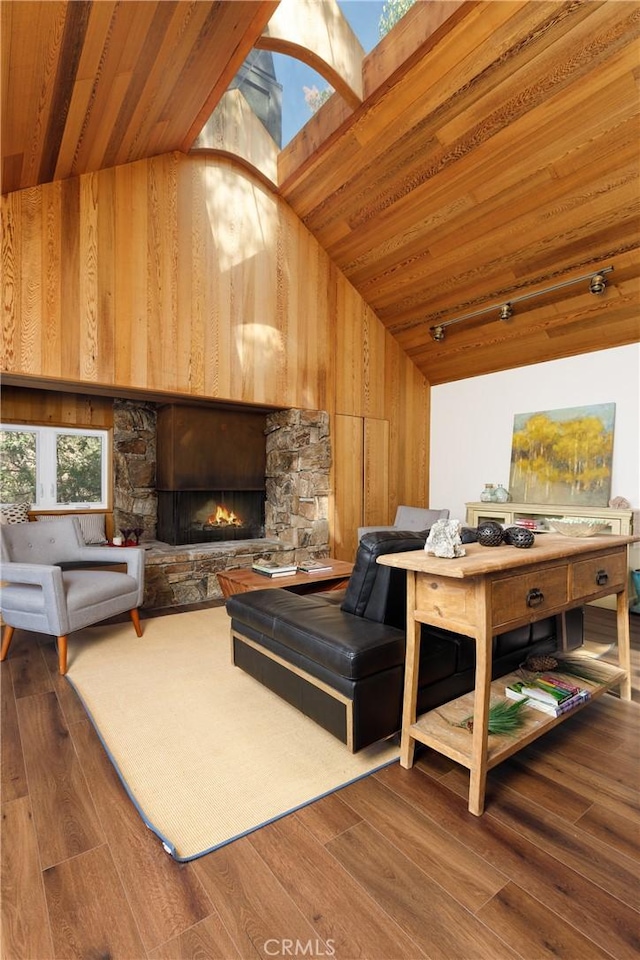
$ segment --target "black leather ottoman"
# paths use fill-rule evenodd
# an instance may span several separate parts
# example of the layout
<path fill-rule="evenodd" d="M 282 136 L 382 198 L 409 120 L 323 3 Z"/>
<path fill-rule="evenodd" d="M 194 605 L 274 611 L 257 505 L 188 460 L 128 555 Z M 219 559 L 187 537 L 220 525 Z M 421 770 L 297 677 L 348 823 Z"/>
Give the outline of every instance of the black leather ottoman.
<path fill-rule="evenodd" d="M 335 735 L 353 751 L 399 730 L 405 654 L 405 633 L 400 629 L 345 613 L 335 603 L 323 599 L 323 595 L 299 596 L 283 591 L 268 589 L 233 596 L 227 600 L 227 609 L 232 619 L 231 628 L 234 663 Z"/>

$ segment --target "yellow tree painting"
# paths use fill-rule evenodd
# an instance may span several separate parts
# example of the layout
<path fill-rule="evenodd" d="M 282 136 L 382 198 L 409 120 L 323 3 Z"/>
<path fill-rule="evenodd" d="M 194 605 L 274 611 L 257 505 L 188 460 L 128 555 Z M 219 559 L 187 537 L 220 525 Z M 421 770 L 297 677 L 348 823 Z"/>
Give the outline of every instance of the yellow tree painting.
<path fill-rule="evenodd" d="M 615 408 L 614 402 L 590 406 L 515 415 L 512 446 L 510 481 L 510 495 L 515 502 L 595 506 L 607 506 L 610 497 Z"/>

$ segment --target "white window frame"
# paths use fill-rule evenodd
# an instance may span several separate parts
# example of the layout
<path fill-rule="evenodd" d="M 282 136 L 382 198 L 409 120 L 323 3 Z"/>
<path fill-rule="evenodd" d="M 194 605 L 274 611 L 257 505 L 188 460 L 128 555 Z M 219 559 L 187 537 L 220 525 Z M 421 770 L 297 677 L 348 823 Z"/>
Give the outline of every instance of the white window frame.
<path fill-rule="evenodd" d="M 109 497 L 109 485 L 111 453 L 111 431 L 103 429 L 76 428 L 56 426 L 42 426 L 27 424 L 9 424 L 1 423 L 0 429 L 7 432 L 33 433 L 36 437 L 36 500 L 31 506 L 33 510 L 68 510 L 77 509 L 103 511 L 108 509 Z M 57 437 L 69 435 L 78 435 L 100 438 L 102 443 L 101 480 L 101 501 L 65 503 L 57 502 Z"/>

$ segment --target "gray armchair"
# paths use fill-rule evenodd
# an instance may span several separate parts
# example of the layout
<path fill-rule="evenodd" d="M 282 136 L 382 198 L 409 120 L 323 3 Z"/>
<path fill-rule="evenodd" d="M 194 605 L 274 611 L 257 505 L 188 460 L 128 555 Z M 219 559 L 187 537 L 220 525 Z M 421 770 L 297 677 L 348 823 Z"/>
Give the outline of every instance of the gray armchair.
<path fill-rule="evenodd" d="M 78 519 L 66 516 L 46 523 L 19 523 L 0 527 L 2 567 L 0 574 L 2 589 L 0 604 L 5 625 L 0 655 L 0 661 L 6 658 L 16 627 L 57 637 L 59 670 L 63 675 L 67 668 L 67 638 L 70 633 L 124 612 L 129 612 L 137 635 L 142 636 L 138 608 L 141 604 L 144 586 L 144 551 L 138 548 L 118 548 L 85 545 Z M 127 573 L 108 569 L 109 565 L 125 564 Z"/>
<path fill-rule="evenodd" d="M 384 526 L 384 525 L 360 527 L 358 531 L 358 543 L 364 535 L 369 532 L 396 530 L 417 532 L 429 529 L 437 519 L 449 519 L 450 509 L 434 509 L 414 507 L 400 504 L 397 509 L 393 525 Z"/>

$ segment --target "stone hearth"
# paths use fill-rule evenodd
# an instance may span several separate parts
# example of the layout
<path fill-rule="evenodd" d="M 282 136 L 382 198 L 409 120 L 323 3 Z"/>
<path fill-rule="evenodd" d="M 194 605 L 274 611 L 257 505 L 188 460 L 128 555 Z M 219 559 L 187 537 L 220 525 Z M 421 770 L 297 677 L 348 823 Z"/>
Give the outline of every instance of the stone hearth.
<path fill-rule="evenodd" d="M 266 419 L 266 484 L 265 539 L 174 546 L 156 541 L 157 501 L 155 488 L 156 448 L 154 404 L 120 400 L 114 404 L 114 527 L 143 527 L 142 544 L 146 550 L 144 607 L 167 607 L 223 598 L 216 575 L 221 570 L 250 566 L 257 557 L 276 558 L 284 563 L 328 555 L 329 534 L 328 513 L 331 455 L 328 413 L 321 411 L 285 410 L 269 414 Z"/>

